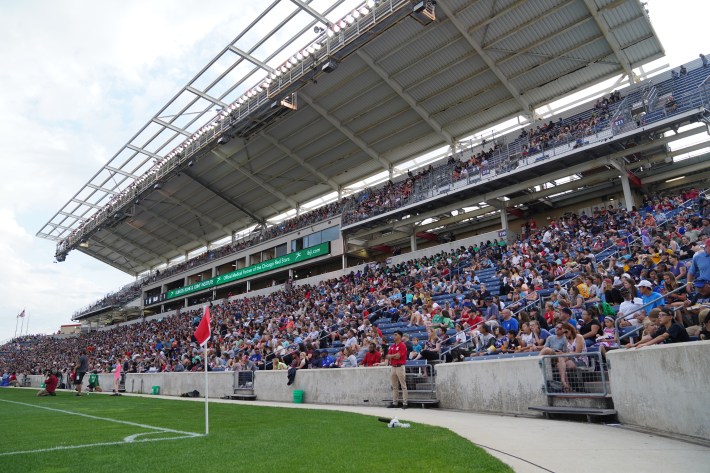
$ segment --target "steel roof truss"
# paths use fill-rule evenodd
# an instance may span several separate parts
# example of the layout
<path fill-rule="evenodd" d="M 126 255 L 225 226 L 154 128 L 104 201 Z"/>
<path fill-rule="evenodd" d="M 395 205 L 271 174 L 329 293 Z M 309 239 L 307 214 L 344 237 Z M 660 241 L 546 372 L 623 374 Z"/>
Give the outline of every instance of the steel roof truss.
<path fill-rule="evenodd" d="M 443 10 L 446 15 L 459 32 L 484 61 L 521 108 L 524 114 L 528 114 L 532 113 L 532 109 L 530 105 L 524 97 L 522 97 L 516 86 L 511 83 L 497 66 L 491 58 L 468 32 L 465 27 L 459 19 L 453 15 L 451 9 L 444 1 L 436 5 Z"/>
<path fill-rule="evenodd" d="M 235 163 L 225 155 L 216 149 L 212 149 L 212 153 L 223 161 L 223 162 L 250 179 L 258 185 L 280 199 L 286 202 L 294 208 L 297 208 L 299 205 L 296 201 L 290 198 L 263 180 Z"/>
<path fill-rule="evenodd" d="M 245 214 L 259 224 L 265 224 L 265 220 L 252 212 L 229 197 L 225 195 L 220 191 L 211 187 L 202 181 L 197 177 L 186 171 L 182 172 L 201 187 L 218 197 L 226 203 Z"/>
<path fill-rule="evenodd" d="M 422 119 L 426 123 L 441 137 L 443 141 L 450 145 L 455 144 L 455 139 L 425 110 L 394 80 L 362 50 L 358 50 L 356 53 L 367 65 L 371 69 L 413 109 Z"/>
<path fill-rule="evenodd" d="M 146 213 L 156 220 L 162 224 L 167 226 L 192 239 L 205 245 L 209 243 L 207 240 L 202 237 L 200 237 L 181 226 L 177 225 L 172 222 L 149 209 L 143 208 L 142 211 Z"/>
<path fill-rule="evenodd" d="M 231 235 L 231 230 L 225 227 L 221 224 L 206 215 L 183 201 L 172 196 L 163 190 L 156 191 L 167 199 L 184 208 L 194 215 L 198 218 L 203 220 L 211 225 L 216 228 L 225 232 L 225 236 L 227 235 Z"/>
<path fill-rule="evenodd" d="M 275 138 L 264 131 L 260 134 L 274 146 L 286 155 L 295 161 L 300 165 L 307 170 L 314 176 L 319 178 L 324 183 L 328 185 L 338 193 L 340 190 L 340 186 L 334 181 L 308 163 L 294 152 L 282 144 Z"/>
<path fill-rule="evenodd" d="M 377 161 L 381 165 L 383 169 L 389 172 L 391 171 L 392 165 L 381 157 L 378 153 L 369 147 L 363 140 L 358 137 L 350 130 L 347 127 L 343 126 L 341 122 L 322 107 L 316 103 L 309 97 L 303 93 L 299 93 L 299 97 L 316 111 L 320 115 L 328 121 L 333 126 L 347 137 L 363 151 L 375 161 Z"/>
<path fill-rule="evenodd" d="M 627 57 L 621 49 L 620 45 L 617 39 L 602 16 L 594 0 L 584 0 L 584 2 L 597 25 L 606 39 L 614 54 L 629 79 L 629 83 L 636 82 L 639 80 L 637 76 L 634 73 Z"/>

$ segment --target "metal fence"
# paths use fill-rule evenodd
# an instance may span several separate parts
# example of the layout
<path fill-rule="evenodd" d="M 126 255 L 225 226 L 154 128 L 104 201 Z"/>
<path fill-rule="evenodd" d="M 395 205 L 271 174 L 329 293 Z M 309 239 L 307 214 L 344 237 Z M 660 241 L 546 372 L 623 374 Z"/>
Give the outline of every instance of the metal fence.
<path fill-rule="evenodd" d="M 244 370 L 236 372 L 235 380 L 235 389 L 253 389 L 254 372 L 250 370 Z"/>
<path fill-rule="evenodd" d="M 589 397 L 604 397 L 609 395 L 608 374 L 605 369 L 601 352 L 590 352 L 581 354 L 571 353 L 543 356 L 539 362 L 542 369 L 544 382 L 544 391 L 547 396 L 574 397 L 582 396 Z"/>
<path fill-rule="evenodd" d="M 405 378 L 408 394 L 408 404 L 433 404 L 438 402 L 436 396 L 436 389 L 435 374 L 433 365 L 429 364 L 424 360 L 409 360 L 405 366 Z M 399 401 L 403 399 L 400 389 Z"/>

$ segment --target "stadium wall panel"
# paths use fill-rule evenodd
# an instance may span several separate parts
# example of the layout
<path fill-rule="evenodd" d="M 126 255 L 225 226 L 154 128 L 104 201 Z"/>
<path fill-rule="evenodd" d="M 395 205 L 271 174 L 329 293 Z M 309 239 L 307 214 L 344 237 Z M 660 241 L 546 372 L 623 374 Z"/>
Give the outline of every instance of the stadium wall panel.
<path fill-rule="evenodd" d="M 547 406 L 547 398 L 543 392 L 543 382 L 539 356 L 526 358 L 491 360 L 480 360 L 467 362 L 436 365 L 437 396 L 442 408 L 493 413 L 499 413 L 530 416 L 534 414 L 528 408 L 532 406 Z"/>
<path fill-rule="evenodd" d="M 611 392 L 620 422 L 673 434 L 678 434 L 710 440 L 710 408 L 708 408 L 708 390 L 710 375 L 710 340 L 668 345 L 658 345 L 636 350 L 616 350 L 608 353 Z"/>

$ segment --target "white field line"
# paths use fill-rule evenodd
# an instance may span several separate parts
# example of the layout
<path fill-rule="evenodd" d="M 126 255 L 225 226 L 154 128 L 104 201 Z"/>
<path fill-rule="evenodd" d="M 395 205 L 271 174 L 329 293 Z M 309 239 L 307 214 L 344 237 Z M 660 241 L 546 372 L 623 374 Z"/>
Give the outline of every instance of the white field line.
<path fill-rule="evenodd" d="M 76 412 L 15 401 L 0 399 L 0 401 L 8 403 L 38 408 L 70 415 L 74 415 L 99 420 L 128 425 L 155 431 L 135 434 L 125 437 L 122 441 L 110 442 L 104 442 L 78 445 L 62 446 L 40 449 L 22 451 L 6 452 L 0 452 L 0 456 L 45 452 L 102 446 L 122 445 L 129 443 L 151 442 L 155 441 L 172 440 L 205 436 L 202 434 L 182 431 L 132 422 L 102 417 Z M 177 436 L 162 438 L 138 439 L 138 436 L 159 434 L 160 433 L 167 433 L 178 434 Z"/>

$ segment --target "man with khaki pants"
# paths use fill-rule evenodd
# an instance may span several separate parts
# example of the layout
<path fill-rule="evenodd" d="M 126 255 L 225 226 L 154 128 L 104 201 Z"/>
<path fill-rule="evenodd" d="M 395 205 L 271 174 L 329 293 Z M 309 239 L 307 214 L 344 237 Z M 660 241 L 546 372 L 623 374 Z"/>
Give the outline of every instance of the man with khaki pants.
<path fill-rule="evenodd" d="M 398 407 L 399 390 L 401 386 L 403 402 L 402 408 L 405 409 L 408 407 L 408 393 L 406 383 L 405 370 L 405 366 L 407 358 L 407 350 L 406 346 L 402 341 L 403 333 L 397 330 L 394 334 L 394 342 L 389 348 L 386 358 L 391 367 L 391 380 L 393 391 L 393 402 L 386 407 L 391 408 Z"/>

